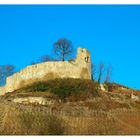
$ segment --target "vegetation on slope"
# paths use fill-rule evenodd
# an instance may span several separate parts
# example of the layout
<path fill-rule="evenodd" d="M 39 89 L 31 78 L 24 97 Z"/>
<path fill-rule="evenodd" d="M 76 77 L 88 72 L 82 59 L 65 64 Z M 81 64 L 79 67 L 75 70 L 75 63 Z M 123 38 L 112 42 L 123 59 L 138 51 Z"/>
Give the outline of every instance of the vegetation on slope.
<path fill-rule="evenodd" d="M 140 124 L 140 100 L 134 100 L 127 94 L 123 94 L 120 92 L 133 91 L 126 88 L 125 89 L 119 88 L 114 84 L 108 86 L 113 86 L 112 91 L 107 92 L 101 91 L 98 84 L 94 82 L 89 80 L 71 79 L 56 79 L 44 82 L 37 82 L 33 84 L 27 86 L 12 93 L 7 94 L 6 96 L 0 97 L 0 135 L 129 135 L 140 134 L 139 128 Z M 45 106 L 44 105 L 26 104 L 20 104 L 12 102 L 11 96 L 12 94 L 12 98 L 17 98 L 21 96 L 25 97 L 32 96 L 52 98 L 57 100 L 53 104 Z M 59 102 L 59 98 L 60 99 L 66 102 Z"/>
<path fill-rule="evenodd" d="M 12 103 L 6 102 L 1 101 L 0 106 L 0 135 L 63 135 L 64 133 L 65 125 L 64 127 L 65 123 L 63 120 L 64 119 L 59 118 L 56 116 L 52 114 L 48 113 L 48 111 L 46 107 L 38 106 L 31 106 L 33 105 L 26 106 Z"/>
<path fill-rule="evenodd" d="M 99 85 L 96 83 L 90 80 L 86 80 L 76 79 L 67 78 L 65 79 L 58 79 L 46 81 L 38 82 L 32 84 L 22 88 L 16 91 L 15 92 L 15 93 L 19 93 L 24 92 L 24 93 L 29 92 L 35 92 L 33 93 L 42 92 L 49 92 L 53 94 L 57 95 L 58 98 L 63 100 L 67 98 L 71 99 L 71 100 L 75 99 L 76 100 L 80 98 L 82 100 L 88 98 L 90 96 L 99 96 L 98 91 Z"/>
<path fill-rule="evenodd" d="M 0 101 L 0 135 L 136 135 L 140 134 L 139 128 L 140 124 L 140 110 L 126 108 L 123 106 L 117 106 L 117 101 L 113 105 L 108 106 L 108 110 L 104 109 L 106 103 L 104 98 L 104 106 L 100 104 L 103 100 L 97 98 L 97 103 L 95 99 L 81 103 L 77 102 L 71 102 L 70 104 L 64 103 L 54 106 L 54 105 L 49 107 L 43 106 L 26 105 L 22 104 L 17 104 L 10 102 L 6 102 Z M 54 108 L 56 108 L 53 113 Z"/>

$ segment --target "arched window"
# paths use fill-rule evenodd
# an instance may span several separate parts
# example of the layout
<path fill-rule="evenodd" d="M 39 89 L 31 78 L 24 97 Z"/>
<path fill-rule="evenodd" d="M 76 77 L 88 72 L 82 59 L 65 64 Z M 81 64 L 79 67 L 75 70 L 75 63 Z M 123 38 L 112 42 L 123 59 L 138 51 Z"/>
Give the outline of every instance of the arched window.
<path fill-rule="evenodd" d="M 89 57 L 85 57 L 85 62 L 89 63 L 87 62 L 89 62 Z"/>

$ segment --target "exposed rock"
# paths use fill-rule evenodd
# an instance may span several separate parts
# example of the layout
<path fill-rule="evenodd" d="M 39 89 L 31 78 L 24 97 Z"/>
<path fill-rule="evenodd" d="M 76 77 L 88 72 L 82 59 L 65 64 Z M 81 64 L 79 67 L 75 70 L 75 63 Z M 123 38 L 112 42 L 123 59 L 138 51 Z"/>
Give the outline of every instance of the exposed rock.
<path fill-rule="evenodd" d="M 131 94 L 131 99 L 136 100 L 136 101 L 139 100 L 139 97 L 133 94 Z"/>
<path fill-rule="evenodd" d="M 17 103 L 26 104 L 33 104 L 46 105 L 50 105 L 54 104 L 55 100 L 50 99 L 52 100 L 50 100 L 46 98 L 40 97 L 28 97 L 24 98 L 17 98 L 13 99 L 13 102 Z"/>
<path fill-rule="evenodd" d="M 103 84 L 100 84 L 100 87 L 102 91 L 106 91 L 106 90 Z"/>

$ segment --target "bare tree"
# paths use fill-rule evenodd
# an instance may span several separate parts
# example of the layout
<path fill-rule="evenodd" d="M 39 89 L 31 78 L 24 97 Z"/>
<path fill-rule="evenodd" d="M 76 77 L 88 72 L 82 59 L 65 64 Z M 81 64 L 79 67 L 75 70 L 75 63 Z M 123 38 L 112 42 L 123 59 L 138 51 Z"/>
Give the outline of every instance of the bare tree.
<path fill-rule="evenodd" d="M 74 52 L 74 49 L 71 41 L 64 38 L 65 39 L 59 39 L 55 44 L 54 42 L 53 51 L 58 58 L 62 61 L 65 61 L 67 59 L 65 58 L 71 57 L 73 52 Z"/>
<path fill-rule="evenodd" d="M 112 66 L 109 64 L 107 68 L 107 71 L 105 77 L 105 83 L 109 83 L 111 79 L 112 70 Z"/>
<path fill-rule="evenodd" d="M 91 65 L 91 72 L 92 80 L 95 81 L 97 72 L 96 66 L 93 62 Z"/>
<path fill-rule="evenodd" d="M 3 84 L 3 68 L 4 67 L 0 66 L 0 86 L 4 85 Z"/>
<path fill-rule="evenodd" d="M 101 62 L 99 65 L 99 69 L 98 78 L 98 83 L 101 83 L 102 75 L 103 77 L 104 67 L 104 63 Z"/>
<path fill-rule="evenodd" d="M 52 57 L 48 55 L 45 55 L 40 58 L 40 62 L 46 62 L 51 61 L 55 61 L 53 57 L 52 59 Z"/>
<path fill-rule="evenodd" d="M 15 67 L 14 65 L 6 65 L 4 66 L 5 70 L 5 73 L 6 77 L 10 76 L 14 73 Z"/>
<path fill-rule="evenodd" d="M 29 64 L 32 65 L 33 65 L 45 62 L 54 61 L 59 61 L 55 59 L 49 55 L 44 55 L 42 56 L 36 61 L 33 61 Z"/>
<path fill-rule="evenodd" d="M 0 66 L 0 85 L 4 85 L 6 81 L 6 79 L 7 77 L 12 75 L 15 71 L 15 67 L 12 65 L 2 65 L 4 66 Z"/>

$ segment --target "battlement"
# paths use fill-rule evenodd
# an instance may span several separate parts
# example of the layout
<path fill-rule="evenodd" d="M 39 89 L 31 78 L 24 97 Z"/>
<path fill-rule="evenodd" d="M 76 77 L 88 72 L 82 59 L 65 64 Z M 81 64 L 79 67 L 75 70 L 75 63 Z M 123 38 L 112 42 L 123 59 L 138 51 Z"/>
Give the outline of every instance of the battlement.
<path fill-rule="evenodd" d="M 20 71 L 9 77 L 7 77 L 6 83 L 5 87 L 0 87 L 0 94 L 3 94 L 3 92 L 7 93 L 8 92 L 12 92 L 22 87 L 23 86 L 33 83 L 33 82 L 47 80 L 58 78 L 74 78 L 87 79 L 91 79 L 91 63 L 90 54 L 87 50 L 82 48 L 78 48 L 78 52 L 75 60 L 69 61 L 61 62 L 63 61 L 57 62 L 46 62 L 28 66 Z"/>

